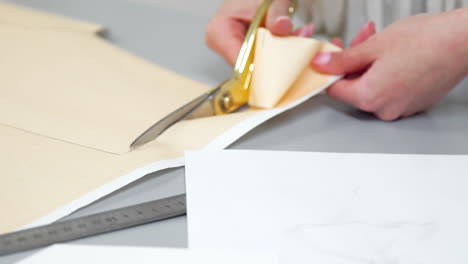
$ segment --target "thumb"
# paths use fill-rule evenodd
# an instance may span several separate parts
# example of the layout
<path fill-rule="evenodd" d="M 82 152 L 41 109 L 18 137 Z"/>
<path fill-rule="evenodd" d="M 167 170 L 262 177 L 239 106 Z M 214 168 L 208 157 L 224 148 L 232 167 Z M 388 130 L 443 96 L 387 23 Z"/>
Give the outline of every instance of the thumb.
<path fill-rule="evenodd" d="M 341 52 L 322 52 L 318 53 L 312 61 L 311 66 L 315 69 L 323 73 L 339 75 L 344 75 L 361 72 L 370 66 L 374 62 L 376 58 L 375 49 L 370 41 L 366 41 L 366 42 Z"/>
<path fill-rule="evenodd" d="M 236 19 L 224 18 L 219 19 L 214 19 L 209 22 L 207 26 L 206 33 L 206 42 L 209 47 L 224 57 L 229 64 L 234 65 L 243 42 L 246 29 L 245 23 L 240 20 Z"/>
<path fill-rule="evenodd" d="M 271 5 L 268 11 L 268 14 L 266 18 L 266 26 L 273 34 L 281 36 L 287 36 L 291 34 L 293 27 L 292 22 L 289 16 L 289 9 L 291 5 L 292 0 L 274 0 Z"/>

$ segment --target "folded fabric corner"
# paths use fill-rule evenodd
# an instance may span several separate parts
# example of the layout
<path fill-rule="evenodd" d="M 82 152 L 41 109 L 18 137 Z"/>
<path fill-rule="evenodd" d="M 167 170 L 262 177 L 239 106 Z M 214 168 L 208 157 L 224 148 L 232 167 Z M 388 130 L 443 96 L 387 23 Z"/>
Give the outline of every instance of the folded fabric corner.
<path fill-rule="evenodd" d="M 310 82 L 320 75 L 308 66 L 316 53 L 325 48 L 337 51 L 341 50 L 331 44 L 322 42 L 311 38 L 298 37 L 294 36 L 286 37 L 279 37 L 272 35 L 266 28 L 260 28 L 257 33 L 254 60 L 255 69 L 253 73 L 249 101 L 250 106 L 261 108 L 272 108 L 278 105 L 284 97 L 293 86 L 318 85 L 317 88 L 322 87 L 321 82 Z M 315 87 L 307 87 L 307 90 L 315 90 Z M 297 90 L 304 90 L 300 87 L 293 87 Z M 298 79 L 305 79 L 310 81 L 301 81 Z"/>

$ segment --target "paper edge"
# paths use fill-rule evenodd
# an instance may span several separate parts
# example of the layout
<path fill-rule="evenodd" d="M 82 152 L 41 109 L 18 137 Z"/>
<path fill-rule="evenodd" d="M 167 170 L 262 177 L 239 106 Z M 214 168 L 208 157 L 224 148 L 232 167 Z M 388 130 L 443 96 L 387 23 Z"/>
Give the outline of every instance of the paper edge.
<path fill-rule="evenodd" d="M 89 250 L 84 253 L 93 253 L 89 251 L 104 249 L 108 254 L 110 250 L 120 250 L 127 251 L 124 253 L 152 253 L 152 257 L 159 255 L 163 257 L 171 256 L 171 254 L 182 254 L 187 257 L 191 257 L 197 260 L 214 252 L 212 249 L 200 249 L 178 248 L 173 247 L 151 246 L 115 245 L 108 245 L 76 244 L 57 243 L 42 249 L 39 251 L 18 261 L 17 264 L 36 263 L 39 261 L 47 260 L 51 253 L 56 253 L 56 251 L 67 250 L 73 250 L 67 253 L 77 253 L 72 251 Z M 262 251 L 256 252 L 238 250 L 224 249 L 220 249 L 215 252 L 216 256 L 220 258 L 223 257 L 233 257 L 243 259 L 254 257 L 256 261 L 259 260 L 263 263 L 275 264 L 279 263 L 278 257 L 275 253 L 268 251 Z M 58 263 L 58 259 L 54 259 L 54 263 Z M 145 259 L 143 263 L 147 263 L 149 259 Z M 209 261 L 210 263 L 215 261 Z"/>
<path fill-rule="evenodd" d="M 13 231 L 18 231 L 52 223 L 62 218 L 67 216 L 81 208 L 83 208 L 100 199 L 151 173 L 170 168 L 181 167 L 185 165 L 185 159 L 183 155 L 180 157 L 173 159 L 157 161 L 136 169 L 124 175 L 120 176 L 109 182 L 81 196 L 46 215 L 28 224 Z M 200 150 L 217 150 L 224 149 L 239 139 L 247 133 L 268 120 L 299 105 L 328 88 L 332 84 L 341 78 L 341 76 L 331 76 L 329 80 L 319 89 L 315 90 L 299 99 L 289 105 L 269 110 L 264 110 L 244 120 L 213 140 Z"/>

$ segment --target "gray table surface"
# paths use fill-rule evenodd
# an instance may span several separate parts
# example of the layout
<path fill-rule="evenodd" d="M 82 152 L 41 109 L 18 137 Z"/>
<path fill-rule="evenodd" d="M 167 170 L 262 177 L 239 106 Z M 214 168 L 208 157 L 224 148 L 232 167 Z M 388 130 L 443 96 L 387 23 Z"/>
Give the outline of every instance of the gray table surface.
<path fill-rule="evenodd" d="M 334 101 L 324 96 L 317 97 L 292 110 L 269 121 L 246 135 L 233 145 L 233 149 L 287 150 L 298 151 L 388 153 L 445 154 L 468 154 L 468 80 L 466 80 L 435 107 L 426 113 L 411 118 L 389 123 L 380 121 L 371 116 Z M 182 0 L 176 1 L 156 0 L 9 0 L 12 2 L 41 10 L 60 14 L 105 25 L 108 30 L 107 38 L 114 44 L 157 64 L 194 79 L 214 86 L 230 76 L 230 68 L 224 61 L 205 46 L 204 39 L 205 24 L 223 0 Z M 166 170 L 151 174 L 73 214 L 69 218 L 134 204 L 184 192 L 184 168 Z M 187 247 L 187 228 L 185 216 L 174 219 L 80 240 L 71 243 L 81 244 L 179 247 Z M 33 251 L 0 258 L 0 264 L 14 262 L 31 255 Z"/>

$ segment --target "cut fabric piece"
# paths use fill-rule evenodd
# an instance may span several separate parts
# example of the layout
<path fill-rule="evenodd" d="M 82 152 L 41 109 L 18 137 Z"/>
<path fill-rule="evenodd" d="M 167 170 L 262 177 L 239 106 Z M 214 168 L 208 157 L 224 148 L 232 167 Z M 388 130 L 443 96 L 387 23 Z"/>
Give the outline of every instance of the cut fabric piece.
<path fill-rule="evenodd" d="M 179 123 L 172 127 L 156 140 L 148 143 L 140 148 L 121 155 L 117 155 L 95 150 L 81 146 L 29 133 L 10 127 L 0 126 L 0 155 L 2 174 L 0 189 L 0 206 L 9 217 L 0 219 L 0 233 L 11 231 L 29 224 L 68 204 L 68 210 L 64 213 L 55 214 L 52 221 L 56 220 L 81 207 L 147 174 L 159 170 L 183 165 L 183 161 L 176 160 L 183 156 L 184 150 L 201 148 L 233 126 L 254 115 L 255 111 L 223 116 L 185 121 Z M 84 198 L 87 194 L 105 185 L 115 181 L 99 192 Z M 44 224 L 52 220 L 37 222 Z"/>
<path fill-rule="evenodd" d="M 307 65 L 296 79 L 290 88 L 286 92 L 277 106 L 283 106 L 288 104 L 314 91 L 319 92 L 323 92 L 323 84 L 330 80 L 330 75 L 321 73 L 315 70 L 307 64 Z M 323 52 L 337 52 L 342 50 L 338 47 L 329 43 L 322 43 L 318 51 Z"/>
<path fill-rule="evenodd" d="M 176 124 L 155 140 L 137 149 L 121 155 L 107 153 L 29 133 L 16 129 L 0 125 L 0 143 L 3 147 L 0 151 L 3 175 L 0 187 L 0 207 L 11 217 L 0 219 L 0 234 L 23 228 L 51 223 L 96 200 L 150 173 L 164 169 L 184 165 L 183 151 L 203 148 L 213 150 L 223 149 L 263 122 L 300 104 L 325 89 L 338 78 L 330 77 L 322 83 L 322 87 L 311 92 L 298 98 L 291 98 L 292 102 L 270 110 L 251 110 L 240 113 L 183 121 Z"/>
<path fill-rule="evenodd" d="M 58 15 L 40 12 L 28 8 L 2 2 L 0 2 L 0 24 L 15 26 L 19 26 L 27 28 L 46 29 L 52 30 L 82 33 L 89 34 L 96 34 L 105 30 L 103 26 L 95 24 L 66 18 Z"/>
<path fill-rule="evenodd" d="M 300 85 L 291 89 L 276 108 L 268 110 L 249 109 L 243 112 L 220 116 L 209 117 L 178 122 L 155 140 L 129 152 L 128 147 L 134 138 L 159 119 L 208 89 L 209 87 L 178 75 L 127 53 L 92 34 L 83 34 L 74 30 L 66 31 L 0 23 L 0 58 L 0 70 L 4 73 L 0 79 L 0 156 L 2 177 L 0 181 L 0 207 L 9 218 L 0 218 L 0 233 L 52 222 L 150 173 L 167 168 L 184 165 L 183 151 L 202 148 L 213 149 L 223 149 L 263 122 L 294 107 L 324 90 L 339 77 L 334 76 L 316 75 L 313 85 Z M 69 24 L 63 22 L 63 28 L 67 28 Z"/>
<path fill-rule="evenodd" d="M 323 43 L 315 39 L 291 36 L 292 37 L 278 37 L 274 36 L 266 29 L 260 28 L 257 34 L 254 61 L 254 70 L 250 90 L 249 105 L 260 108 L 271 108 L 277 105 L 295 82 L 295 90 L 311 89 L 306 85 L 311 85 L 310 80 L 317 76 L 316 72 L 309 67 L 310 62 L 315 55 L 322 47 Z M 326 49 L 338 51 L 340 48 L 333 48 L 333 44 L 326 44 Z"/>
<path fill-rule="evenodd" d="M 0 24 L 0 35 L 3 39 L 0 43 L 0 71 L 5 73 L 0 80 L 0 123 L 37 134 L 111 153 L 121 154 L 129 151 L 130 144 L 149 127 L 165 116 L 209 89 L 206 85 L 188 79 L 138 58 L 114 46 L 97 36 L 93 35 L 9 26 Z"/>

